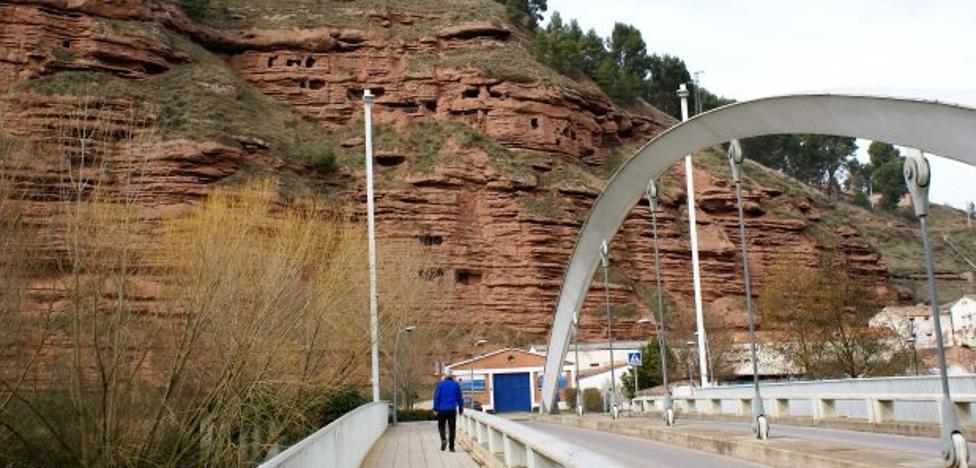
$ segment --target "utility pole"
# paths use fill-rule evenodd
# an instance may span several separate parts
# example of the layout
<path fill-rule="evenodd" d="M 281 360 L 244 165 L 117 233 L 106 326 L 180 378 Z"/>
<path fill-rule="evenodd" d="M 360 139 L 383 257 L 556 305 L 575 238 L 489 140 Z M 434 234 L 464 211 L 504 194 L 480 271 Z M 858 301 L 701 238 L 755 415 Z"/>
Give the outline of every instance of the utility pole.
<path fill-rule="evenodd" d="M 690 239 L 692 254 L 692 266 L 694 294 L 699 361 L 699 367 L 701 379 L 701 385 L 704 387 L 708 386 L 708 367 L 706 353 L 706 337 L 703 320 L 703 310 L 702 303 L 696 216 L 696 208 L 694 194 L 693 169 L 691 154 L 685 156 L 685 171 L 687 191 L 687 201 L 690 230 Z M 687 101 L 689 94 L 686 84 L 681 84 L 677 92 L 681 102 L 682 121 L 688 121 L 688 105 Z"/>
<path fill-rule="evenodd" d="M 375 229 L 374 212 L 373 167 L 372 128 L 371 122 L 372 118 L 371 108 L 374 101 L 374 97 L 368 88 L 363 94 L 366 143 L 365 147 L 366 167 L 368 240 L 369 262 L 370 304 L 371 361 L 371 378 L 373 401 L 380 402 L 379 369 L 379 343 L 378 320 Z"/>
<path fill-rule="evenodd" d="M 701 70 L 693 73 L 694 78 L 695 92 L 695 111 L 694 115 L 700 115 L 703 111 L 703 107 L 701 99 L 701 94 L 700 75 L 704 75 L 705 71 Z"/>

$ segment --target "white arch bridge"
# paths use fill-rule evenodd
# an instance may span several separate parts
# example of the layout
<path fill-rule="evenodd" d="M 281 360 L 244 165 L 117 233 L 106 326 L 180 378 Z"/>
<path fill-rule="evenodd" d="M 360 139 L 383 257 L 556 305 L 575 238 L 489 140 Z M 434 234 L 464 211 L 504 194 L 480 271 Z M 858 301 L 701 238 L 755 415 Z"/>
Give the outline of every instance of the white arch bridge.
<path fill-rule="evenodd" d="M 742 165 L 736 140 L 760 135 L 800 133 L 839 135 L 883 141 L 912 148 L 904 166 L 927 252 L 928 246 L 925 211 L 929 168 L 922 151 L 976 166 L 976 109 L 937 102 L 895 98 L 818 94 L 767 98 L 721 107 L 670 128 L 649 142 L 618 169 L 594 204 L 582 228 L 568 264 L 552 322 L 542 392 L 542 412 L 520 422 L 471 410 L 465 412 L 459 423 L 462 445 L 472 456 L 440 451 L 432 423 L 403 423 L 388 430 L 386 402 L 367 404 L 266 461 L 264 467 L 338 466 L 474 466 L 473 457 L 487 466 L 524 467 L 577 466 L 717 466 L 865 466 L 967 466 L 969 446 L 964 439 L 964 431 L 976 432 L 976 375 L 946 378 L 943 363 L 941 375 L 763 385 L 767 394 L 760 395 L 758 379 L 754 386 L 714 387 L 671 398 L 640 398 L 627 419 L 603 414 L 557 415 L 557 377 L 569 346 L 575 318 L 579 313 L 598 264 L 607 262 L 605 247 L 651 182 L 686 154 L 729 141 L 733 168 Z M 764 398 L 777 425 L 772 437 L 763 436 Z M 667 414 L 674 400 L 680 419 L 642 417 L 647 412 Z M 930 298 L 937 298 L 928 260 Z"/>

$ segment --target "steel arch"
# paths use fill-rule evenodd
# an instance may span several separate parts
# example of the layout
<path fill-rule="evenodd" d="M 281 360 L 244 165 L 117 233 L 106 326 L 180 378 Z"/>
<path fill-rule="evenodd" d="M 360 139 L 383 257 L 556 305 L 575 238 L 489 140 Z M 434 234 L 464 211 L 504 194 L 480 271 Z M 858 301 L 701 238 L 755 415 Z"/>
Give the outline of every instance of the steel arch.
<path fill-rule="evenodd" d="M 668 129 L 653 139 L 630 158 L 616 171 L 592 207 L 579 235 L 567 266 L 550 332 L 543 384 L 542 411 L 556 413 L 557 376 L 568 348 L 573 318 L 581 308 L 600 258 L 599 248 L 602 241 L 612 239 L 631 209 L 644 193 L 648 180 L 657 177 L 686 154 L 731 140 L 770 134 L 804 133 L 838 135 L 878 140 L 920 149 L 926 152 L 976 166 L 976 148 L 972 148 L 976 134 L 976 109 L 942 102 L 901 98 L 827 94 L 808 94 L 765 98 L 733 104 L 702 114 Z"/>

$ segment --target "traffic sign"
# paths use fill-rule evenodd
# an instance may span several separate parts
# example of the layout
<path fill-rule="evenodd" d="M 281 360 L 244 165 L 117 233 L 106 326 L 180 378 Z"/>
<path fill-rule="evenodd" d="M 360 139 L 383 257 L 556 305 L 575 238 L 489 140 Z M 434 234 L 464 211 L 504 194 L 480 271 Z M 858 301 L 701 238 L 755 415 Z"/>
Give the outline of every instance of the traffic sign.
<path fill-rule="evenodd" d="M 627 355 L 627 361 L 629 365 L 638 366 L 642 364 L 641 352 L 629 352 Z"/>

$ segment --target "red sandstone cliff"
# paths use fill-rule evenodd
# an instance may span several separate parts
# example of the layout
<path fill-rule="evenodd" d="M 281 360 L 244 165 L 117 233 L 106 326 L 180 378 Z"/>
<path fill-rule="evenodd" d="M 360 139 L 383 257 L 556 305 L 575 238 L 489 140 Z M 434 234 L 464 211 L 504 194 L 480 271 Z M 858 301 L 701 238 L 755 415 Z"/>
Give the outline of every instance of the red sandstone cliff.
<path fill-rule="evenodd" d="M 421 244 L 439 266 L 426 273 L 443 296 L 436 299 L 444 317 L 466 317 L 480 329 L 518 331 L 539 341 L 548 329 L 562 274 L 581 222 L 612 167 L 614 153 L 646 141 L 675 121 L 652 109 L 639 113 L 619 109 L 591 85 L 574 83 L 553 73 L 525 77 L 505 70 L 515 67 L 531 74 L 545 68 L 532 61 L 519 35 L 497 19 L 454 18 L 446 9 L 360 11 L 361 22 L 347 25 L 350 4 L 328 3 L 343 14 L 312 16 L 303 28 L 271 18 L 263 28 L 260 20 L 271 11 L 244 7 L 227 9 L 228 24 L 194 23 L 169 3 L 152 1 L 8 0 L 0 3 L 0 86 L 12 87 L 1 103 L 8 117 L 4 132 L 34 142 L 54 139 L 67 128 L 86 128 L 83 121 L 63 119 L 83 103 L 108 113 L 112 128 L 99 133 L 106 180 L 131 162 L 121 156 L 128 135 L 150 131 L 155 137 L 144 153 L 146 167 L 134 183 L 146 219 L 158 219 L 167 208 L 199 200 L 212 187 L 255 168 L 265 172 L 295 174 L 309 186 L 338 188 L 350 203 L 363 200 L 359 138 L 362 90 L 368 86 L 378 96 L 374 112 L 377 123 L 402 136 L 416 130 L 412 125 L 437 122 L 436 151 L 426 154 L 432 142 L 401 137 L 379 147 L 378 233 L 383 237 L 411 239 Z M 791 187 L 792 181 L 751 165 L 752 183 L 745 194 L 754 290 L 760 292 L 767 267 L 786 258 L 799 264 L 815 264 L 821 250 L 841 251 L 863 278 L 890 296 L 887 270 L 876 250 L 848 219 L 830 227 L 820 222 L 825 201 L 818 195 Z M 743 290 L 736 256 L 738 236 L 734 199 L 720 155 L 705 151 L 695 171 L 705 306 L 735 326 L 743 325 L 736 306 Z M 617 274 L 611 298 L 615 305 L 637 304 L 616 326 L 622 336 L 643 337 L 653 330 L 634 323 L 645 310 L 632 283 L 653 283 L 653 254 L 647 208 L 638 205 L 613 242 Z M 681 309 L 690 308 L 691 284 L 682 170 L 677 166 L 664 178 L 666 211 L 660 216 L 664 283 L 670 296 Z M 39 160 L 16 168 L 18 179 L 32 188 L 31 211 L 39 225 L 58 222 L 58 161 Z M 292 152 L 284 133 L 297 141 L 319 132 L 341 149 L 338 174 L 323 175 Z M 602 336 L 606 329 L 596 310 L 602 297 L 594 291 L 588 299 L 582 322 L 584 336 Z M 502 146 L 464 142 L 453 124 L 462 123 Z M 482 63 L 483 57 L 508 60 L 501 73 Z M 44 247 L 55 256 L 61 247 L 53 235 Z M 143 248 L 153 249 L 147 232 Z"/>

